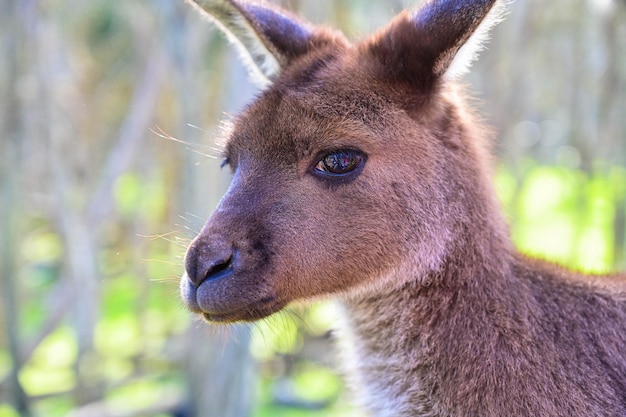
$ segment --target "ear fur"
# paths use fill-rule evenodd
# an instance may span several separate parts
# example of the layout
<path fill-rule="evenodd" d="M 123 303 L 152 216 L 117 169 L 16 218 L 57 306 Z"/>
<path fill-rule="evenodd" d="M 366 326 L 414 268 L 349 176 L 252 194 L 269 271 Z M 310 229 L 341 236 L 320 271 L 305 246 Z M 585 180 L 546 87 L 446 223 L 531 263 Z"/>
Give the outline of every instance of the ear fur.
<path fill-rule="evenodd" d="M 386 28 L 370 41 L 369 50 L 383 66 L 383 72 L 388 73 L 387 77 L 400 81 L 408 82 L 421 90 L 427 90 L 433 86 L 437 80 L 455 78 L 466 72 L 476 55 L 482 48 L 483 42 L 487 39 L 489 30 L 503 17 L 504 5 L 503 0 L 430 0 L 414 12 L 403 12 Z"/>
<path fill-rule="evenodd" d="M 503 1 L 496 1 L 492 8 L 469 37 L 457 51 L 454 55 L 453 59 L 447 64 L 447 68 L 444 73 L 445 79 L 454 79 L 463 75 L 468 72 L 473 62 L 477 59 L 478 55 L 485 47 L 486 42 L 489 40 L 490 30 L 504 19 L 506 12 L 506 3 Z"/>
<path fill-rule="evenodd" d="M 216 24 L 227 36 L 230 41 L 236 45 L 244 61 L 247 65 L 256 83 L 263 87 L 272 83 L 286 66 L 293 60 L 314 48 L 333 41 L 339 38 L 336 34 L 320 30 L 280 8 L 265 2 L 247 2 L 243 0 L 184 0 L 200 12 L 204 16 Z"/>

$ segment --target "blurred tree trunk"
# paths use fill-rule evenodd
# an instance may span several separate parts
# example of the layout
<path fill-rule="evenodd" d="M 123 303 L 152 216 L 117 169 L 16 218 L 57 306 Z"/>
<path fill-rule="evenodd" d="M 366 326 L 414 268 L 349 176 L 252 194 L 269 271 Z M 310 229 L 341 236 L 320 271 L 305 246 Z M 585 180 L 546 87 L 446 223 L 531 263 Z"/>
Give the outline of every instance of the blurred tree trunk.
<path fill-rule="evenodd" d="M 512 3 L 505 21 L 496 27 L 493 35 L 468 77 L 484 99 L 483 107 L 492 124 L 498 127 L 502 153 L 507 163 L 514 164 L 528 156 L 544 164 L 561 164 L 591 172 L 597 169 L 596 160 L 601 159 L 617 164 L 626 164 L 626 156 L 623 133 L 626 125 L 626 72 L 624 64 L 626 53 L 625 9 L 624 2 L 613 1 L 605 2 L 590 0 L 544 2 L 539 0 Z M 519 126 L 521 122 L 528 122 L 536 128 L 534 135 L 520 135 Z"/>
<path fill-rule="evenodd" d="M 189 353 L 186 365 L 190 399 L 190 416 L 197 417 L 243 417 L 250 416 L 253 410 L 255 389 L 257 385 L 257 378 L 254 361 L 249 352 L 250 333 L 246 326 L 236 325 L 222 334 L 215 333 L 215 329 L 207 329 L 205 324 L 197 323 L 192 325 L 188 333 Z"/>
<path fill-rule="evenodd" d="M 75 126 L 79 125 L 79 113 L 71 112 L 75 107 L 72 97 L 77 84 L 76 74 L 68 66 L 70 52 L 58 23 L 43 14 L 37 15 L 35 35 L 36 43 L 35 51 L 37 62 L 38 97 L 32 103 L 40 108 L 42 139 L 47 144 L 49 152 L 44 155 L 49 171 L 49 184 L 55 191 L 54 206 L 50 214 L 63 241 L 66 252 L 63 279 L 68 281 L 73 292 L 73 304 L 72 319 L 78 347 L 78 356 L 73 368 L 78 379 L 74 395 L 76 403 L 81 405 L 95 400 L 103 394 L 92 382 L 83 377 L 85 357 L 92 355 L 94 332 L 98 317 L 99 303 L 97 262 L 96 227 L 88 223 L 84 215 L 85 195 L 92 178 L 80 173 L 80 165 L 76 157 L 82 144 L 77 140 Z"/>
<path fill-rule="evenodd" d="M 0 14 L 0 24 L 4 30 L 1 46 L 5 60 L 0 65 L 0 92 L 3 99 L 0 123 L 0 154 L 4 157 L 0 163 L 0 281 L 2 312 L 4 317 L 2 321 L 11 361 L 11 367 L 8 381 L 11 393 L 10 401 L 21 416 L 28 417 L 31 413 L 27 396 L 19 380 L 19 373 L 24 360 L 21 354 L 20 305 L 16 285 L 18 247 L 15 243 L 20 241 L 21 224 L 20 215 L 22 199 L 19 182 L 21 175 L 22 147 L 20 141 L 22 134 L 21 112 L 22 106 L 18 91 L 19 77 L 26 64 L 23 52 L 27 47 L 22 27 L 23 17 L 20 13 L 19 0 L 11 0 L 3 7 L 4 13 Z"/>

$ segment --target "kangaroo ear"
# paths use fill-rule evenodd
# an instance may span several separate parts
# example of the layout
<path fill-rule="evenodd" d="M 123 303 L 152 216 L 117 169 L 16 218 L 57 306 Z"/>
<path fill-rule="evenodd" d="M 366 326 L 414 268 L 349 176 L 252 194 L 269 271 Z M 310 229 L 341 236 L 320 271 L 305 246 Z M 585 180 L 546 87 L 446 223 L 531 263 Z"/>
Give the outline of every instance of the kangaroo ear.
<path fill-rule="evenodd" d="M 316 48 L 334 41 L 338 40 L 341 36 L 329 31 L 317 29 L 312 25 L 271 4 L 265 3 L 253 3 L 241 0 L 186 0 L 204 16 L 215 23 L 227 36 L 232 43 L 236 44 L 255 81 L 262 86 L 266 86 L 276 79 L 279 73 L 295 59 Z"/>
<path fill-rule="evenodd" d="M 410 83 L 421 89 L 428 89 L 440 78 L 454 78 L 466 72 L 488 36 L 488 32 L 503 16 L 504 6 L 502 1 L 494 0 L 431 0 L 414 12 L 404 12 L 394 19 L 391 24 L 371 40 L 369 46 L 370 52 L 374 55 L 391 77 Z"/>

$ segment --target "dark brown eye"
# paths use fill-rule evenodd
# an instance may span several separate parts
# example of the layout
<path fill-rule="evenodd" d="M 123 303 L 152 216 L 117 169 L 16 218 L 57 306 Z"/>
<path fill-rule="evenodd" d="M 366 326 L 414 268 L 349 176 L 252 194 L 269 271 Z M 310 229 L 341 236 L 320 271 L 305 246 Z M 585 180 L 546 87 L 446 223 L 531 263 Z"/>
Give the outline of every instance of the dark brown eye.
<path fill-rule="evenodd" d="M 361 152 L 354 150 L 342 150 L 330 153 L 329 153 L 320 160 L 315 167 L 315 171 L 322 174 L 332 175 L 336 175 L 340 176 L 349 174 L 355 171 L 356 169 L 361 167 L 364 157 Z"/>

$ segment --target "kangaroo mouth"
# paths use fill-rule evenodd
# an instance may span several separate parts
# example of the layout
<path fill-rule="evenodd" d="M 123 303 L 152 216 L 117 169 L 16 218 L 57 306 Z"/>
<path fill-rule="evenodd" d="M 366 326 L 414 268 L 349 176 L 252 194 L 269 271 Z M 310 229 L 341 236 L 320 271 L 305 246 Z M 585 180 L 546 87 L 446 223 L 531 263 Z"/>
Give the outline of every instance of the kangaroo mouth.
<path fill-rule="evenodd" d="M 223 312 L 218 313 L 214 312 L 202 312 L 201 315 L 206 322 L 213 323 L 231 323 L 241 321 L 255 321 L 266 317 L 283 308 L 283 304 L 277 303 L 275 297 L 269 297 L 266 299 L 260 300 L 237 310 L 225 313 Z"/>
<path fill-rule="evenodd" d="M 266 317 L 276 312 L 284 307 L 284 305 L 276 302 L 275 297 L 269 297 L 266 299 L 260 300 L 239 309 L 227 312 L 203 312 L 200 314 L 204 320 L 210 323 L 232 323 L 242 321 L 255 321 Z"/>
<path fill-rule="evenodd" d="M 245 284 L 245 280 L 241 277 L 236 277 L 232 270 L 224 269 L 224 276 L 219 279 L 213 279 L 205 281 L 198 286 L 194 285 L 185 274 L 181 279 L 180 290 L 183 302 L 189 310 L 202 316 L 205 321 L 212 323 L 231 323 L 241 321 L 254 321 L 268 316 L 282 309 L 286 304 L 279 299 L 273 291 L 258 286 L 252 287 Z"/>

